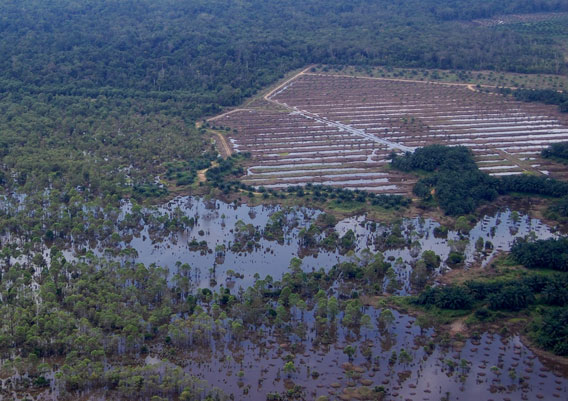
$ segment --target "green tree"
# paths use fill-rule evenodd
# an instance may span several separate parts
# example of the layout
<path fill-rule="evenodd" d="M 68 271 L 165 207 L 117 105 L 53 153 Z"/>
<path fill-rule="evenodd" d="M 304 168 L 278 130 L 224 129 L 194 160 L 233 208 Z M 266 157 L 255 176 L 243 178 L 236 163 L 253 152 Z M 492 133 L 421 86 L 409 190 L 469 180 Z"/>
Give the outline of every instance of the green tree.
<path fill-rule="evenodd" d="M 290 361 L 286 362 L 283 368 L 284 373 L 286 373 L 289 379 L 292 375 L 292 374 L 296 372 L 296 368 L 293 361 Z"/>

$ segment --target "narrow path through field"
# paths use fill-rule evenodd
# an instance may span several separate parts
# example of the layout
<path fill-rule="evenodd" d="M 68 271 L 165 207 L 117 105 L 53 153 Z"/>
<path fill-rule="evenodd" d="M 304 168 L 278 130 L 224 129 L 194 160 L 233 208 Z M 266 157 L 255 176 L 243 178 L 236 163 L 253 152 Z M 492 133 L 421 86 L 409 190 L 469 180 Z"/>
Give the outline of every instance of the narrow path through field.
<path fill-rule="evenodd" d="M 430 84 L 440 85 L 447 86 L 457 86 L 466 87 L 470 90 L 477 92 L 479 91 L 475 87 L 495 88 L 495 86 L 488 85 L 484 84 L 476 84 L 466 83 L 423 80 L 397 78 L 375 77 L 361 76 L 345 74 L 314 73 L 306 73 L 307 75 L 326 76 L 341 77 L 361 79 L 366 79 L 386 81 L 399 82 Z M 505 87 L 508 89 L 519 89 L 516 87 Z"/>
<path fill-rule="evenodd" d="M 217 131 L 213 130 L 207 130 L 210 132 L 215 136 L 217 140 L 216 139 L 217 146 L 223 158 L 224 157 L 230 157 L 233 152 L 224 135 L 221 133 Z"/>
<path fill-rule="evenodd" d="M 206 173 L 209 168 L 204 169 L 200 170 L 197 172 L 198 182 L 205 182 L 206 180 Z"/>
<path fill-rule="evenodd" d="M 208 128 L 206 131 L 211 134 L 216 138 L 215 142 L 219 151 L 224 158 L 228 157 L 232 155 L 233 151 L 231 147 L 227 142 L 225 136 L 221 133 L 213 129 Z M 213 121 L 219 118 L 234 112 L 247 110 L 245 109 L 236 109 L 229 112 L 224 113 L 218 116 L 209 119 L 206 121 Z M 203 127 L 203 122 L 196 122 L 195 126 L 198 129 Z"/>
<path fill-rule="evenodd" d="M 269 101 L 268 97 L 301 75 L 305 74 L 305 73 L 314 66 L 310 65 L 281 84 L 263 96 L 264 99 Z M 206 121 L 210 122 L 215 121 L 224 117 L 231 114 L 242 111 L 246 111 L 251 110 L 245 106 L 251 102 L 249 100 L 243 107 L 230 110 L 221 114 L 207 119 Z"/>
<path fill-rule="evenodd" d="M 206 175 L 207 171 L 211 168 L 216 167 L 218 167 L 219 164 L 217 162 L 213 162 L 210 167 L 197 171 L 198 182 L 204 182 L 207 180 Z"/>
<path fill-rule="evenodd" d="M 230 114 L 241 111 L 247 111 L 250 109 L 238 108 L 226 112 L 222 114 L 207 119 L 208 122 L 214 121 L 223 117 Z"/>
<path fill-rule="evenodd" d="M 270 99 L 271 96 L 275 94 L 275 92 L 277 92 L 285 88 L 289 83 L 293 81 L 297 78 L 302 75 L 307 74 L 307 71 L 313 67 L 313 66 L 310 65 L 303 70 L 298 73 L 287 80 L 275 88 L 270 91 L 266 94 L 265 94 L 263 98 L 267 101 L 281 105 L 279 102 L 276 102 Z"/>
<path fill-rule="evenodd" d="M 497 85 L 480 84 L 470 83 L 450 82 L 427 80 L 420 80 L 397 78 L 375 77 L 363 76 L 344 74 L 316 73 L 309 73 L 304 71 L 298 75 L 304 74 L 309 75 L 342 77 L 364 79 L 380 80 L 397 82 L 420 83 L 424 83 L 449 86 L 464 86 L 468 89 L 474 92 L 480 92 L 478 88 L 483 88 L 496 89 Z M 524 89 L 523 87 L 511 86 L 499 86 L 499 88 L 513 90 Z M 556 92 L 562 93 L 562 90 L 556 90 Z M 498 93 L 488 93 L 495 96 Z"/>
<path fill-rule="evenodd" d="M 521 159 L 515 155 L 512 154 L 503 149 L 495 148 L 496 153 L 497 152 L 507 160 L 512 163 L 527 171 L 538 174 L 539 175 L 543 175 L 543 173 L 537 169 L 531 166 L 530 162 Z"/>

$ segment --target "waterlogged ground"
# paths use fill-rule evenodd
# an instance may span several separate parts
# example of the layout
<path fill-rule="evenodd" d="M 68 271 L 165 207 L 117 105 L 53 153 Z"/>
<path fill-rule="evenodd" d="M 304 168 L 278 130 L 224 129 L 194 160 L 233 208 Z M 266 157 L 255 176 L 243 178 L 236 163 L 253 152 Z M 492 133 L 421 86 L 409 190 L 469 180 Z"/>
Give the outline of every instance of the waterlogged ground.
<path fill-rule="evenodd" d="M 352 258 L 339 249 L 329 251 L 319 247 L 304 247 L 299 237 L 300 229 L 309 227 L 321 212 L 304 208 L 286 210 L 286 224 L 284 228 L 284 240 L 280 242 L 263 239 L 262 233 L 271 216 L 282 209 L 278 207 L 235 205 L 216 200 L 204 201 L 198 198 L 182 197 L 159 209 L 159 213 L 168 214 L 181 213 L 196 220 L 195 226 L 183 232 L 172 233 L 166 238 L 151 238 L 148 227 L 137 233 L 127 245 L 137 251 L 136 261 L 149 265 L 153 263 L 169 268 L 173 274 L 176 270 L 176 263 L 188 263 L 192 269 L 193 284 L 197 288 L 210 286 L 212 277 L 218 285 L 230 283 L 245 288 L 253 284 L 256 273 L 263 278 L 269 274 L 276 280 L 288 271 L 290 260 L 294 257 L 302 257 L 302 268 L 308 271 L 321 268 L 327 270 L 337 263 Z M 553 236 L 552 230 L 541 222 L 519 213 L 503 210 L 484 217 L 465 235 L 450 230 L 443 239 L 433 233 L 440 224 L 432 220 L 418 218 L 401 220 L 400 224 L 382 225 L 366 221 L 364 216 L 349 218 L 338 222 L 334 228 L 340 238 L 352 229 L 356 237 L 355 253 L 359 256 L 364 249 L 369 249 L 374 253 L 382 251 L 386 259 L 391 260 L 400 285 L 396 292 L 405 294 L 412 289 L 409 280 L 413 264 L 425 250 L 433 250 L 444 262 L 452 250 L 462 252 L 465 256 L 465 265 L 486 264 L 497 252 L 509 250 L 515 238 L 521 238 L 529 235 L 541 239 Z M 253 245 L 237 252 L 231 251 L 237 234 L 234 226 L 238 221 L 253 225 L 261 237 Z M 478 252 L 474 244 L 481 237 L 485 243 L 490 240 L 493 248 Z M 191 250 L 190 241 L 207 242 L 208 249 Z M 238 273 L 242 278 L 227 275 L 228 269 Z M 224 248 L 222 252 L 216 251 L 219 247 Z M 442 269 L 448 268 L 443 262 Z"/>
<path fill-rule="evenodd" d="M 381 317 L 382 311 L 370 307 L 366 312 L 371 318 L 371 324 L 356 333 L 337 324 L 336 343 L 329 345 L 319 344 L 313 315 L 306 313 L 290 326 L 297 327 L 287 336 L 275 338 L 269 332 L 259 333 L 257 338 L 236 342 L 227 338 L 220 347 L 212 343 L 212 352 L 195 352 L 186 369 L 240 399 L 264 399 L 266 393 L 281 392 L 298 385 L 304 388 L 307 399 L 314 399 L 321 395 L 328 395 L 332 399 L 361 399 L 376 386 L 383 386 L 390 400 L 438 400 L 446 397 L 451 400 L 509 400 L 564 399 L 568 393 L 568 381 L 560 375 L 549 370 L 521 342 L 518 336 L 502 337 L 495 334 L 484 333 L 468 340 L 456 341 L 438 338 L 433 329 L 421 328 L 413 318 L 397 312 L 384 312 L 388 317 Z M 287 373 L 282 369 L 287 361 L 294 361 L 295 372 Z M 351 360 L 343 351 L 350 345 L 357 350 Z"/>
<path fill-rule="evenodd" d="M 486 265 L 499 251 L 508 251 L 515 239 L 529 236 L 535 239 L 544 239 L 555 235 L 554 230 L 537 220 L 520 213 L 504 209 L 495 211 L 461 232 L 451 230 L 440 232 L 440 224 L 433 220 L 420 218 L 404 219 L 389 225 L 367 221 L 364 215 L 343 219 L 330 227 L 321 229 L 313 235 L 313 241 L 307 243 L 300 233 L 315 223 L 321 211 L 305 208 L 282 208 L 278 206 L 251 206 L 191 197 L 179 197 L 165 205 L 133 213 L 131 204 L 127 203 L 117 210 L 110 212 L 100 209 L 91 210 L 84 208 L 84 215 L 104 215 L 104 221 L 114 221 L 114 234 L 101 239 L 72 237 L 68 242 L 59 244 L 60 248 L 72 243 L 71 248 L 63 250 L 68 259 L 79 258 L 89 250 L 99 256 L 168 268 L 172 279 L 182 264 L 189 264 L 192 288 L 227 286 L 247 288 L 254 283 L 257 274 L 262 278 L 269 274 L 277 281 L 289 268 L 291 258 L 298 257 L 302 259 L 302 268 L 307 271 L 330 268 L 339 262 L 368 256 L 367 249 L 373 254 L 379 252 L 392 264 L 393 273 L 385 281 L 385 290 L 389 281 L 396 281 L 396 285 L 387 288 L 392 293 L 405 294 L 412 290 L 410 275 L 416 262 L 425 250 L 431 250 L 441 257 L 441 272 L 449 268 L 445 262 L 451 252 L 463 253 L 464 263 L 459 266 Z M 14 252 L 0 263 L 30 262 L 24 247 L 25 240 L 12 233 L 6 233 L 2 239 L 3 244 L 12 244 L 23 249 L 19 256 Z M 25 198 L 15 197 L 0 204 L 9 213 L 38 213 L 26 211 Z M 271 239 L 267 234 L 267 224 L 272 224 L 279 213 L 281 222 L 281 237 Z M 355 235 L 352 247 L 342 248 L 340 239 L 351 230 Z M 166 227 L 165 221 L 183 220 L 193 223 Z M 338 238 L 331 242 L 332 246 L 324 246 L 325 238 L 336 234 Z M 49 260 L 50 243 L 43 246 L 44 259 Z M 85 231 L 89 230 L 89 224 L 94 225 L 85 217 Z M 481 237 L 483 248 L 475 247 Z"/>
<path fill-rule="evenodd" d="M 381 309 L 368 308 L 366 312 L 371 318 L 371 324 L 357 334 L 337 323 L 336 342 L 327 346 L 319 343 L 313 311 L 296 311 L 290 322 L 289 335 L 276 335 L 267 328 L 256 337 L 236 341 L 228 336 L 220 341 L 212 341 L 208 351 L 196 351 L 185 361 L 187 370 L 240 399 L 264 399 L 267 393 L 284 391 L 298 385 L 304 388 L 308 399 L 321 395 L 339 396 L 349 400 L 351 396 L 360 396 L 376 386 L 382 386 L 389 392 L 388 399 L 436 400 L 445 397 L 457 400 L 563 399 L 568 393 L 568 382 L 560 376 L 549 371 L 516 337 L 502 337 L 486 333 L 460 343 L 435 339 L 434 329 L 420 328 L 412 317 L 395 312 L 393 321 L 380 319 Z M 174 266 L 176 262 L 189 263 L 196 272 L 197 286 L 209 286 L 210 266 L 215 265 L 215 278 L 218 283 L 226 283 L 228 268 L 244 276 L 236 284 L 246 287 L 252 284 L 257 273 L 262 277 L 269 273 L 277 280 L 288 268 L 290 259 L 307 252 L 299 243 L 298 232 L 316 219 L 319 212 L 307 209 L 288 210 L 288 221 L 283 243 L 260 239 L 251 252 L 229 252 L 235 235 L 234 226 L 238 220 L 251 224 L 261 231 L 278 208 L 259 206 L 231 205 L 218 201 L 205 202 L 194 198 L 179 198 L 167 206 L 162 212 L 176 208 L 197 219 L 196 225 L 187 233 L 173 235 L 168 241 L 152 244 L 145 233 L 129 244 L 137 250 L 140 262 Z M 357 239 L 356 254 L 367 248 L 374 252 L 383 251 L 385 257 L 391 260 L 402 286 L 398 292 L 410 291 L 410 276 L 412 265 L 424 250 L 433 250 L 445 261 L 450 251 L 460 247 L 466 257 L 466 264 L 485 263 L 497 252 L 509 249 L 515 238 L 529 235 L 539 238 L 547 238 L 554 235 L 549 227 L 524 215 L 505 210 L 483 218 L 465 236 L 450 230 L 446 238 L 437 238 L 433 231 L 440 225 L 432 220 L 416 219 L 404 220 L 397 226 L 375 226 L 362 216 L 346 219 L 337 223 L 334 229 L 340 237 L 353 229 Z M 353 257 L 343 255 L 338 250 L 331 252 L 316 249 L 302 259 L 303 269 L 330 268 L 333 264 Z M 211 249 L 223 244 L 227 250 L 222 259 L 216 258 L 216 252 L 204 254 L 189 250 L 187 242 L 194 237 L 206 241 Z M 403 246 L 390 250 L 382 240 L 391 234 L 398 229 L 405 241 Z M 476 251 L 475 243 L 480 236 L 494 245 L 484 253 Z M 349 344 L 357 349 L 351 362 L 343 350 Z M 283 369 L 286 361 L 293 361 L 296 371 L 287 374 Z"/>
<path fill-rule="evenodd" d="M 331 322 L 318 322 L 315 308 L 300 309 L 294 305 L 287 317 L 272 327 L 250 327 L 237 337 L 230 327 L 207 334 L 212 321 L 204 321 L 199 342 L 184 335 L 171 337 L 175 345 L 187 351 L 175 355 L 163 354 L 160 348 L 150 349 L 142 363 L 155 364 L 164 358 L 240 400 L 264 400 L 274 392 L 295 391 L 307 400 L 326 395 L 333 399 L 375 399 L 378 390 L 384 390 L 389 400 L 543 400 L 566 399 L 568 392 L 567 374 L 549 362 L 540 361 L 514 334 L 474 333 L 471 338 L 451 338 L 408 315 L 382 308 L 365 307 L 366 322 L 358 329 L 343 324 L 343 311 Z M 383 285 L 386 292 L 405 294 L 413 291 L 412 271 L 424 251 L 431 250 L 440 256 L 442 263 L 435 276 L 451 268 L 444 262 L 451 252 L 463 253 L 465 260 L 462 267 L 488 264 L 496 253 L 509 250 L 514 239 L 519 237 L 548 238 L 555 235 L 554 230 L 542 223 L 523 214 L 505 209 L 486 216 L 466 230 L 444 232 L 436 221 L 421 218 L 407 219 L 387 226 L 368 221 L 362 216 L 345 219 L 315 235 L 315 243 L 307 245 L 302 233 L 313 224 L 322 212 L 304 208 L 286 209 L 262 206 L 252 207 L 182 196 L 161 207 L 142 211 L 143 219 L 121 228 L 117 233 L 121 239 L 110 249 L 108 241 L 87 243 L 78 241 L 67 252 L 69 258 L 81 258 L 86 247 L 98 255 L 167 267 L 174 286 L 176 273 L 185 264 L 189 265 L 192 288 L 225 286 L 236 290 L 253 285 L 257 277 L 272 276 L 276 281 L 289 270 L 290 260 L 299 256 L 304 270 L 329 269 L 338 262 L 368 258 L 370 254 L 381 252 L 392 265 L 392 274 L 387 274 Z M 335 232 L 340 240 L 350 230 L 354 231 L 353 253 L 343 248 L 325 249 L 321 244 L 325 237 Z M 158 224 L 139 224 L 150 216 L 191 219 L 194 223 L 181 228 L 165 230 Z M 283 210 L 282 237 L 275 240 L 266 240 L 266 227 Z M 3 394 L 10 394 L 14 385 L 26 375 L 2 379 Z M 116 218 L 122 222 L 132 214 L 131 204 L 124 204 Z M 44 393 L 34 399 L 57 399 L 57 385 L 51 381 L 51 392 Z M 343 292 L 334 285 L 332 296 L 341 297 Z M 284 369 L 288 362 L 293 362 L 293 369 Z M 52 379 L 56 371 L 45 376 Z M 214 326 L 227 324 L 222 320 Z"/>

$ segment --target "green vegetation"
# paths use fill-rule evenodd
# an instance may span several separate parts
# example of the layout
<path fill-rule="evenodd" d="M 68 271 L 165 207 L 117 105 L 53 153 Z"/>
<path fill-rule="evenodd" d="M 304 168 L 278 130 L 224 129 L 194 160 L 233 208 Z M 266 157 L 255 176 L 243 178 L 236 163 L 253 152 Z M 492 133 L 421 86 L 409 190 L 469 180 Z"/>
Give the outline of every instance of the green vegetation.
<path fill-rule="evenodd" d="M 541 321 L 535 324 L 533 337 L 540 346 L 553 352 L 558 355 L 568 356 L 568 308 L 561 309 L 556 309 L 548 311 L 543 316 Z"/>
<path fill-rule="evenodd" d="M 528 102 L 539 102 L 549 104 L 558 105 L 561 112 L 568 112 L 568 93 L 549 89 L 530 90 L 526 89 L 517 89 L 513 90 L 509 89 L 501 89 L 500 92 L 506 95 L 510 94 L 517 100 Z"/>
<path fill-rule="evenodd" d="M 568 197 L 565 196 L 551 204 L 546 213 L 546 217 L 552 220 L 558 221 L 565 224 L 568 220 Z"/>
<path fill-rule="evenodd" d="M 493 310 L 500 310 L 517 311 L 527 307 L 535 302 L 534 294 L 542 294 L 541 303 L 547 305 L 566 306 L 568 301 L 568 293 L 566 289 L 556 292 L 557 289 L 566 288 L 568 278 L 564 275 L 548 275 L 528 274 L 521 278 L 507 279 L 499 279 L 488 281 L 468 281 L 462 286 L 450 286 L 429 288 L 421 293 L 415 300 L 416 304 L 430 306 L 435 306 L 441 309 L 471 309 L 476 301 L 485 301 L 484 305 Z"/>
<path fill-rule="evenodd" d="M 29 369 L 31 378 L 40 386 L 45 380 L 42 371 L 31 369 L 38 358 L 56 363 L 59 357 L 63 361 L 56 380 L 64 384 L 61 395 L 70 395 L 77 391 L 98 390 L 110 392 L 126 398 L 150 397 L 155 394 L 166 394 L 170 397 L 181 397 L 185 393 L 191 399 L 226 399 L 219 391 L 203 389 L 203 383 L 185 374 L 179 366 L 179 353 L 194 347 L 206 353 L 229 332 L 231 340 L 237 342 L 246 337 L 254 339 L 260 328 L 268 326 L 284 334 L 302 322 L 302 318 L 293 312 L 300 309 L 313 309 L 317 317 L 317 341 L 326 344 L 335 342 L 339 323 L 357 333 L 362 325 L 373 327 L 368 318 L 364 319 L 363 304 L 357 299 L 338 299 L 325 293 L 336 281 L 348 287 L 355 286 L 369 293 L 381 292 L 375 284 L 383 278 L 387 265 L 380 254 L 339 264 L 326 273 L 321 269 L 310 273 L 302 271 L 300 259 L 292 259 L 289 273 L 284 274 L 281 281 L 273 281 L 270 276 L 256 280 L 253 286 L 237 294 L 221 287 L 216 293 L 206 288 L 193 290 L 191 286 L 190 266 L 182 265 L 170 285 L 167 268 L 109 261 L 89 253 L 76 262 L 66 260 L 61 252 L 52 247 L 48 260 L 49 266 L 39 271 L 38 292 L 27 291 L 33 275 L 28 267 L 15 263 L 3 274 L 0 289 L 4 296 L 0 308 L 0 316 L 5 323 L 0 327 L 0 353 L 4 358 L 17 348 L 23 361 L 19 368 Z M 172 361 L 140 368 L 121 366 L 121 361 L 135 360 L 137 356 L 160 352 Z M 284 366 L 284 372 L 290 376 L 297 370 L 290 359 Z M 163 375 L 154 375 L 158 371 L 169 372 L 170 380 L 165 380 Z M 9 364 L 3 367 L 9 370 L 16 366 Z M 335 318 L 341 312 L 343 319 Z M 104 369 L 109 363 L 113 368 Z"/>
<path fill-rule="evenodd" d="M 505 13 L 568 11 L 568 5 L 560 1 L 434 0 L 385 1 L 199 0 L 7 0 L 0 3 L 0 285 L 0 353 L 2 378 L 17 377 L 24 392 L 56 391 L 61 399 L 96 398 L 207 400 L 239 399 L 238 394 L 226 395 L 188 374 L 187 355 L 194 352 L 200 362 L 211 357 L 212 349 L 227 349 L 226 361 L 239 354 L 243 340 L 262 345 L 268 334 L 274 339 L 307 338 L 305 316 L 313 316 L 313 346 L 331 347 L 340 337 L 357 338 L 376 328 L 365 304 L 386 293 L 403 289 L 394 268 L 403 262 L 366 250 L 354 254 L 358 244 L 355 226 L 341 236 L 332 229 L 337 222 L 332 214 L 321 214 L 297 234 L 303 252 L 321 248 L 343 254 L 341 263 L 303 272 L 300 259 L 293 259 L 283 277 L 257 277 L 250 287 L 233 291 L 230 282 L 245 276 L 228 269 L 227 288 L 214 282 L 215 265 L 210 269 L 212 288 L 198 288 L 188 263 L 165 267 L 136 263 L 137 251 L 129 245 L 133 237 L 148 236 L 152 244 L 193 228 L 198 216 L 187 217 L 178 206 L 164 212 L 142 207 L 190 191 L 280 202 L 286 199 L 346 214 L 363 211 L 391 216 L 411 205 L 411 199 L 314 185 L 277 190 L 250 187 L 239 180 L 251 155 L 238 153 L 223 160 L 211 144 L 207 123 L 198 129 L 195 122 L 251 99 L 290 72 L 313 64 L 315 70 L 341 71 L 343 64 L 365 70 L 380 66 L 394 74 L 413 69 L 436 68 L 431 78 L 464 79 L 469 74 L 483 74 L 483 80 L 499 82 L 498 73 L 564 74 L 545 91 L 514 91 L 510 94 L 522 100 L 548 102 L 566 109 L 566 94 L 556 92 L 568 70 L 565 61 L 566 29 L 557 23 L 535 27 L 491 27 L 463 24 Z M 538 271 L 524 277 L 431 288 L 412 299 L 418 307 L 473 315 L 478 321 L 490 321 L 504 314 L 533 313 L 531 332 L 537 344 L 558 354 L 567 355 L 566 277 Z M 568 184 L 545 178 L 528 176 L 493 179 L 478 170 L 468 149 L 431 146 L 392 160 L 393 167 L 422 175 L 414 190 L 425 205 L 437 202 L 448 215 L 465 215 L 500 194 L 515 192 L 561 197 L 553 212 L 568 217 Z M 284 243 L 286 230 L 293 226 L 285 209 L 272 215 L 264 229 L 236 220 L 231 245 L 212 244 L 198 237 L 183 237 L 190 251 L 215 254 L 215 264 L 228 252 L 251 252 L 259 248 L 262 239 Z M 515 244 L 513 258 L 530 268 L 566 271 L 566 240 Z M 417 260 L 410 280 L 422 289 L 442 263 L 439 256 L 418 246 L 411 249 Z M 307 352 L 291 340 L 279 366 L 289 381 L 305 370 L 295 356 Z M 376 247 L 390 249 L 413 245 L 400 223 L 391 231 L 377 234 Z M 344 348 L 345 357 L 374 363 L 369 338 Z M 387 330 L 395 318 L 391 311 L 383 308 L 376 323 L 383 342 L 393 341 Z M 291 384 L 282 395 L 269 393 L 267 399 L 305 399 L 302 387 Z M 385 388 L 360 387 L 358 398 L 383 399 Z M 405 349 L 393 354 L 391 364 L 411 364 L 412 356 Z M 234 362 L 243 393 L 248 390 L 246 367 Z M 447 262 L 455 267 L 463 263 L 463 251 L 451 251 Z M 550 157 L 565 158 L 561 144 L 548 150 Z M 159 355 L 163 361 L 146 363 L 148 355 Z M 440 226 L 436 235 L 447 236 L 448 229 Z M 457 224 L 465 233 L 468 222 L 463 219 Z M 352 368 L 348 379 L 357 379 Z"/>
<path fill-rule="evenodd" d="M 472 304 L 472 298 L 468 291 L 462 287 L 449 286 L 445 287 L 441 287 L 429 288 L 422 292 L 415 302 L 420 305 L 434 305 L 442 309 L 451 309 L 455 310 L 466 309 L 470 309 Z"/>
<path fill-rule="evenodd" d="M 511 250 L 512 257 L 520 264 L 522 264 L 528 268 L 536 268 L 557 270 L 566 272 L 568 269 L 568 239 L 564 238 L 557 239 L 539 240 L 535 242 L 529 242 L 519 241 L 514 244 Z"/>
<path fill-rule="evenodd" d="M 541 153 L 542 157 L 546 158 L 550 158 L 554 160 L 558 160 L 564 163 L 568 163 L 568 142 L 562 142 L 549 145 L 547 148 L 543 149 Z"/>
<path fill-rule="evenodd" d="M 2 58 L 0 62 L 0 147 L 3 160 L 0 183 L 6 190 L 28 192 L 38 188 L 80 188 L 86 195 L 163 196 L 165 192 L 151 189 L 156 176 L 167 174 L 167 178 L 182 186 L 193 182 L 195 168 L 207 165 L 198 161 L 209 149 L 203 133 L 194 127 L 194 121 L 218 112 L 224 107 L 236 105 L 295 69 L 311 64 L 436 68 L 458 70 L 488 70 L 559 74 L 565 72 L 563 36 L 479 26 L 464 31 L 463 21 L 514 12 L 566 11 L 566 5 L 554 0 L 544 0 L 534 4 L 519 0 L 503 3 L 498 1 L 408 1 L 389 6 L 369 0 L 345 1 L 261 1 L 229 2 L 218 0 L 196 0 L 181 2 L 168 0 L 84 1 L 57 0 L 46 3 L 25 0 L 3 2 L 0 6 L 0 23 Z"/>
<path fill-rule="evenodd" d="M 165 178 L 175 182 L 176 186 L 192 185 L 197 177 L 197 171 L 205 169 L 211 166 L 211 162 L 216 159 L 216 154 L 213 152 L 208 152 L 196 158 L 193 158 L 186 161 L 168 162 L 164 164 L 164 168 L 166 169 Z"/>
<path fill-rule="evenodd" d="M 478 90 L 490 90 L 490 88 L 503 88 L 516 87 L 526 89 L 543 89 L 566 90 L 568 86 L 568 78 L 564 75 L 540 74 L 522 74 L 503 71 L 479 71 L 430 69 L 418 68 L 403 68 L 388 66 L 317 66 L 314 71 L 336 74 L 392 79 L 405 79 L 417 81 L 432 81 L 467 84 L 474 84 Z"/>
<path fill-rule="evenodd" d="M 554 18 L 550 18 L 549 20 L 539 21 L 532 21 L 520 22 L 506 26 L 498 27 L 502 30 L 511 30 L 528 34 L 535 36 L 546 37 L 566 37 L 568 34 L 568 17 L 565 15 L 559 15 Z"/>
<path fill-rule="evenodd" d="M 324 202 L 328 200 L 332 201 L 334 205 L 341 207 L 342 206 L 349 207 L 353 205 L 359 206 L 367 204 L 388 209 L 397 209 L 403 207 L 407 207 L 410 203 L 410 199 L 402 196 L 392 195 L 377 194 L 359 190 L 348 190 L 336 187 L 308 184 L 304 187 L 294 186 L 287 187 L 285 192 L 293 194 L 299 197 L 305 197 L 316 202 Z"/>
<path fill-rule="evenodd" d="M 457 315 L 446 314 L 444 310 L 454 311 L 469 315 L 468 322 L 473 323 L 492 322 L 504 317 L 513 317 L 520 312 L 531 316 L 533 322 L 530 326 L 525 328 L 537 344 L 559 355 L 568 355 L 568 350 L 565 346 L 568 336 L 567 328 L 561 324 L 566 323 L 566 314 L 568 310 L 568 277 L 565 273 L 555 274 L 528 273 L 509 278 L 501 278 L 466 281 L 463 285 L 453 285 L 441 287 L 428 288 L 419 295 L 410 300 L 413 304 L 425 307 L 435 314 L 447 315 L 451 319 Z M 565 242 L 563 246 L 565 252 L 567 248 Z"/>
<path fill-rule="evenodd" d="M 439 145 L 432 145 L 416 150 L 413 154 L 408 153 L 401 157 L 394 155 L 391 162 L 392 166 L 403 171 L 422 170 L 433 174 L 418 181 L 414 188 L 414 193 L 425 200 L 435 198 L 443 210 L 450 215 L 462 215 L 474 212 L 478 205 L 483 201 L 492 201 L 498 196 L 497 180 L 480 171 L 477 167 L 470 150 L 464 147 L 450 147 Z"/>
<path fill-rule="evenodd" d="M 104 261 L 89 254 L 82 263 L 70 263 L 54 247 L 50 253 L 49 268 L 43 269 L 39 282 L 40 287 L 36 294 L 27 290 L 31 279 L 31 270 L 19 264 L 12 265 L 3 275 L 1 290 L 5 295 L 0 306 L 0 314 L 4 323 L 0 332 L 0 353 L 7 356 L 15 348 L 20 349 L 20 355 L 32 364 L 38 358 L 62 357 L 64 362 L 57 376 L 65 385 L 65 391 L 71 393 L 78 390 L 105 388 L 127 398 L 150 397 L 158 394 L 191 399 L 207 399 L 211 396 L 225 398 L 219 391 L 204 390 L 208 384 L 199 382 L 174 365 L 166 364 L 143 367 L 121 367 L 105 368 L 105 363 L 119 357 L 119 344 L 124 344 L 124 354 L 147 353 L 154 338 L 160 337 L 162 341 L 175 330 L 175 326 L 169 326 L 172 314 L 180 313 L 191 316 L 195 313 L 195 319 L 186 320 L 187 325 L 197 323 L 196 299 L 180 289 L 179 293 L 167 287 L 167 270 L 160 268 Z M 31 377 L 39 378 L 43 377 L 39 371 Z M 164 380 L 163 372 L 167 372 L 168 380 Z M 163 375 L 156 375 L 159 370 Z"/>
<path fill-rule="evenodd" d="M 520 193 L 532 195 L 537 195 L 553 197 L 562 197 L 568 195 L 568 183 L 550 178 L 546 177 L 523 174 L 524 175 L 506 176 L 499 178 L 499 194 Z"/>
<path fill-rule="evenodd" d="M 234 178 L 244 175 L 244 171 L 243 167 L 239 165 L 239 162 L 244 160 L 250 158 L 250 154 L 242 153 L 238 153 L 226 159 L 219 158 L 217 161 L 219 166 L 209 168 L 206 173 L 206 176 L 211 185 L 220 189 L 226 194 L 233 189 L 238 191 L 240 189 L 252 191 L 254 188 L 241 183 Z"/>
<path fill-rule="evenodd" d="M 449 215 L 455 216 L 473 213 L 482 202 L 488 202 L 493 200 L 499 195 L 514 193 L 559 197 L 568 195 L 568 183 L 549 178 L 529 175 L 518 175 L 495 178 L 479 170 L 469 149 L 461 146 L 451 147 L 440 145 L 431 145 L 418 149 L 414 152 L 399 156 L 393 153 L 391 164 L 394 168 L 404 171 L 412 171 L 425 173 L 426 177 L 419 180 L 413 190 L 416 195 L 422 198 L 425 203 L 436 199 L 439 206 Z"/>

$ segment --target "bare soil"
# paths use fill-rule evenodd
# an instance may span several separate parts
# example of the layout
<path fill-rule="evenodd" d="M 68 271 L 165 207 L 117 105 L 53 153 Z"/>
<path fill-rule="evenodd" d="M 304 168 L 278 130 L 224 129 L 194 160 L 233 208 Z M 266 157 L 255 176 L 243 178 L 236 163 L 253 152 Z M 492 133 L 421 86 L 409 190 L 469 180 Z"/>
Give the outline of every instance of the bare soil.
<path fill-rule="evenodd" d="M 424 82 L 419 80 L 372 77 L 355 77 L 344 74 L 329 74 L 314 72 L 310 66 L 267 92 L 263 97 L 249 102 L 248 107 L 235 110 L 210 119 L 222 127 L 230 128 L 229 138 L 234 141 L 237 151 L 248 151 L 253 155 L 243 181 L 250 185 L 277 188 L 310 183 L 377 192 L 409 195 L 416 179 L 388 168 L 389 156 L 393 151 L 400 152 L 435 143 L 467 146 L 472 150 L 481 170 L 495 176 L 527 173 L 568 178 L 565 167 L 540 158 L 540 150 L 552 143 L 568 140 L 568 117 L 560 114 L 554 106 L 517 102 L 468 83 Z"/>

